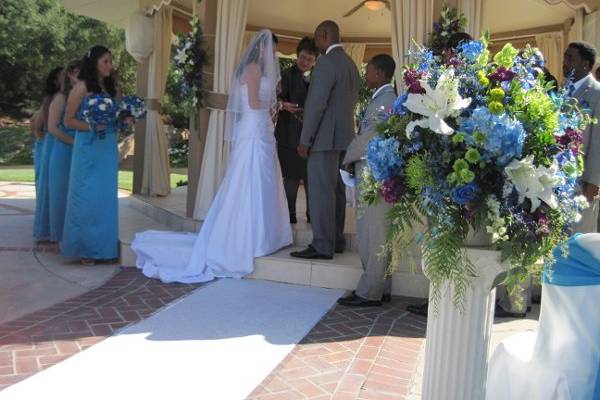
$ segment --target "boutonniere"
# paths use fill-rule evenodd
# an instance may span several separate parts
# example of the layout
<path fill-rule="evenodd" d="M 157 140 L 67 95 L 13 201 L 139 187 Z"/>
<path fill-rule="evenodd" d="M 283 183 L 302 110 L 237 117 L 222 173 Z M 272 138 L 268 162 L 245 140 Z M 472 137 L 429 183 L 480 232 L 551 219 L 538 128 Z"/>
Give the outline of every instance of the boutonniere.
<path fill-rule="evenodd" d="M 308 83 L 310 82 L 312 70 L 309 70 L 303 73 L 303 77 L 304 81 Z"/>

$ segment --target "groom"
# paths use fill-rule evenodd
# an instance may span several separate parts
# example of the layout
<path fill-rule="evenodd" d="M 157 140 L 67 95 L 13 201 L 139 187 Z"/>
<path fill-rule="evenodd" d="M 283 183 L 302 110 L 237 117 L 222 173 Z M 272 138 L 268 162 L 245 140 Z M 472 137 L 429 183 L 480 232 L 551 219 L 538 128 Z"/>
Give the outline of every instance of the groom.
<path fill-rule="evenodd" d="M 358 99 L 359 75 L 356 65 L 341 47 L 339 27 L 334 21 L 324 21 L 317 27 L 314 35 L 315 43 L 322 55 L 317 61 L 312 74 L 310 87 L 305 103 L 303 127 L 298 150 L 300 156 L 307 159 L 307 179 L 310 183 L 309 200 L 311 207 L 311 223 L 313 234 L 313 240 L 306 250 L 290 253 L 293 257 L 309 259 L 332 259 L 334 252 L 341 253 L 345 250 L 344 230 L 345 210 L 346 204 L 345 189 L 339 173 L 344 151 L 348 146 L 354 137 L 354 127 L 353 112 Z"/>

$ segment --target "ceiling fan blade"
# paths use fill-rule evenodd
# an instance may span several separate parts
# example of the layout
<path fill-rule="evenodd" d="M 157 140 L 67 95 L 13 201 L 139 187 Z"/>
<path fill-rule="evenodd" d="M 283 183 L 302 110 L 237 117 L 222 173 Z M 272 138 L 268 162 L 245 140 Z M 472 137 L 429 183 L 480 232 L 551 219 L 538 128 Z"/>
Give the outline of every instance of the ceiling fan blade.
<path fill-rule="evenodd" d="M 348 17 L 355 13 L 357 11 L 364 5 L 365 1 L 363 0 L 356 6 L 346 13 L 343 17 Z"/>

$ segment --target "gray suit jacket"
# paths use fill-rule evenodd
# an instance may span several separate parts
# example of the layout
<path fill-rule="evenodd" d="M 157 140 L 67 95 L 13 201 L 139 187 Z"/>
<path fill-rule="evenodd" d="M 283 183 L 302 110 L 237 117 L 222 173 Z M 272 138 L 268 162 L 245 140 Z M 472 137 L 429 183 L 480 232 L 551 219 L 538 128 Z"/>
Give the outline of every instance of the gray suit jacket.
<path fill-rule="evenodd" d="M 354 137 L 354 109 L 358 98 L 359 82 L 359 75 L 356 65 L 341 47 L 336 47 L 327 54 L 320 56 L 314 68 L 308 93 L 305 103 L 303 126 L 300 143 L 311 148 L 311 152 L 336 150 L 341 151 L 345 150 Z"/>
<path fill-rule="evenodd" d="M 583 133 L 584 169 L 582 180 L 583 182 L 590 183 L 600 187 L 600 122 L 588 127 Z M 596 118 L 600 121 L 600 83 L 595 80 L 590 73 L 578 90 L 574 93 L 574 97 L 591 110 L 592 116 Z"/>
<path fill-rule="evenodd" d="M 378 116 L 382 108 L 387 112 L 391 108 L 396 98 L 393 87 L 387 86 L 380 91 L 375 98 L 371 100 L 365 111 L 364 116 L 361 122 L 358 134 L 352 141 L 347 149 L 343 163 L 345 165 L 351 164 L 360 161 L 365 155 L 368 143 L 375 137 L 376 133 L 375 129 L 380 120 Z"/>

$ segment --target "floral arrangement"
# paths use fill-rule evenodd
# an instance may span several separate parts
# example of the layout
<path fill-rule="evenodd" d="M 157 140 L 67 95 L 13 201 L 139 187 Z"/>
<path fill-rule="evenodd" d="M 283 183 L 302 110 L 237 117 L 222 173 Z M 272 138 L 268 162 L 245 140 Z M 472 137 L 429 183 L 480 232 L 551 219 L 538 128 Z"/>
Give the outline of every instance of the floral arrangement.
<path fill-rule="evenodd" d="M 464 32 L 467 21 L 463 14 L 459 13 L 457 9 L 444 5 L 441 11 L 440 19 L 433 24 L 433 30 L 430 35 L 429 44 L 430 49 L 436 54 L 441 53 L 443 49 L 447 48 L 447 45 L 450 39 L 455 33 Z"/>
<path fill-rule="evenodd" d="M 208 54 L 204 46 L 204 37 L 199 19 L 194 17 L 191 22 L 192 28 L 191 32 L 186 36 L 180 35 L 174 59 L 178 74 L 182 75 L 182 88 L 185 95 L 189 96 L 194 107 L 203 105 L 205 86 L 203 74 L 203 67 L 208 63 Z"/>
<path fill-rule="evenodd" d="M 86 96 L 83 104 L 82 115 L 93 131 L 101 138 L 103 138 L 105 134 L 105 130 L 99 131 L 96 129 L 97 125 L 101 125 L 108 126 L 115 123 L 119 110 L 119 103 L 114 99 L 105 93 L 99 93 Z"/>
<path fill-rule="evenodd" d="M 491 59 L 488 49 L 488 38 L 486 34 L 479 40 L 462 42 L 447 65 L 435 59 L 430 48 L 416 46 L 410 51 L 414 64 L 405 67 L 403 77 L 407 92 L 399 97 L 378 128 L 378 134 L 368 145 L 362 186 L 363 200 L 369 204 L 383 200 L 393 205 L 388 217 L 390 226 L 387 248 L 398 254 L 405 252 L 410 243 L 420 243 L 422 250 L 424 271 L 431 281 L 434 302 L 439 301 L 441 284 L 447 282 L 454 286 L 454 304 L 460 308 L 470 280 L 477 273 L 466 252 L 467 237 L 474 232 L 488 232 L 490 245 L 501 251 L 501 258 L 514 268 L 512 275 L 529 273 L 540 258 L 551 262 L 553 249 L 566 241 L 570 235 L 570 225 L 580 218 L 580 211 L 587 206 L 586 198 L 576 195 L 578 180 L 582 173 L 582 132 L 591 121 L 590 117 L 564 89 L 552 94 L 542 72 L 543 62 L 535 48 L 528 47 L 520 51 L 508 44 Z"/>

